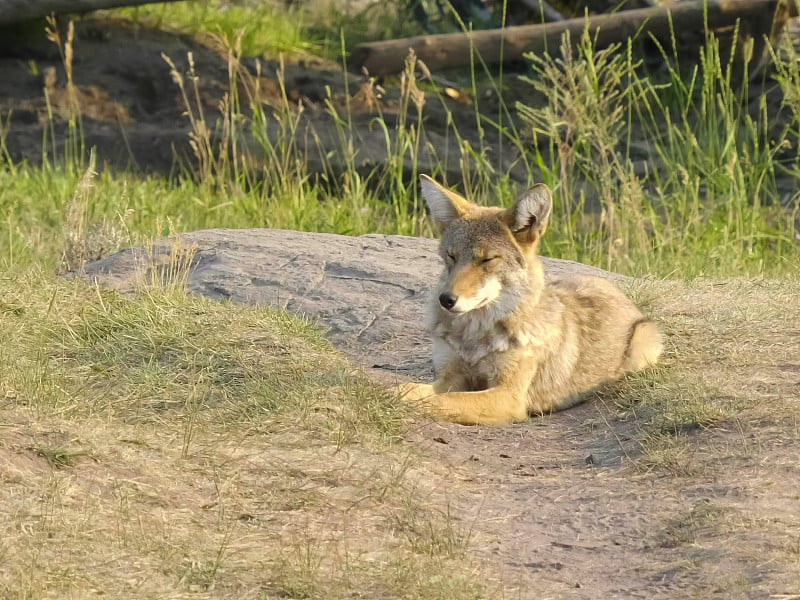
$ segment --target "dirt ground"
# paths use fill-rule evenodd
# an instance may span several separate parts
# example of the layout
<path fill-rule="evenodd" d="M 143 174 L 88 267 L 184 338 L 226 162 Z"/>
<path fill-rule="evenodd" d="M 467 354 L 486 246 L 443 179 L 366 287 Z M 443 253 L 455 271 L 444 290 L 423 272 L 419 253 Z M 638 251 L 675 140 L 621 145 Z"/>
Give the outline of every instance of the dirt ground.
<path fill-rule="evenodd" d="M 177 160 L 191 159 L 188 134 L 191 130 L 184 103 L 162 54 L 173 60 L 183 75 L 189 71 L 187 55 L 191 51 L 200 81 L 203 109 L 214 115 L 227 86 L 228 77 L 225 59 L 219 54 L 187 37 L 151 29 L 138 28 L 126 22 L 85 19 L 76 23 L 74 48 L 73 75 L 78 91 L 85 147 L 97 147 L 99 163 L 118 169 L 129 169 L 170 174 Z M 6 120 L 6 143 L 12 159 L 41 162 L 42 135 L 50 122 L 44 91 L 49 90 L 57 148 L 64 142 L 71 103 L 66 90 L 66 74 L 58 46 L 41 35 L 27 31 L 20 35 L 5 34 L 0 57 L 0 112 Z M 325 78 L 323 69 L 313 85 L 316 94 L 326 85 L 342 86 L 341 76 Z M 304 87 L 312 82 L 299 76 L 287 83 L 292 94 L 306 94 Z M 273 79 L 268 89 L 278 93 Z"/>
<path fill-rule="evenodd" d="M 220 101 L 230 87 L 226 52 L 211 37 L 201 41 L 163 31 L 138 27 L 127 22 L 87 18 L 75 23 L 73 73 L 80 108 L 85 149 L 96 148 L 99 166 L 165 174 L 174 173 L 176 166 L 195 164 L 189 141 L 190 126 L 185 103 L 162 54 L 170 59 L 185 78 L 194 111 L 198 111 L 189 78 L 188 53 L 192 55 L 200 90 L 198 96 L 210 128 L 218 124 Z M 344 166 L 339 131 L 326 103 L 327 99 L 341 116 L 349 109 L 357 158 L 356 168 L 368 173 L 388 155 L 383 133 L 371 125 L 375 112 L 370 93 L 359 93 L 368 77 L 343 72 L 341 66 L 317 57 L 286 59 L 283 65 L 276 61 L 243 59 L 244 71 L 259 78 L 261 101 L 278 108 L 303 106 L 294 141 L 306 157 L 310 174 L 338 174 Z M 58 46 L 37 32 L 0 31 L 0 113 L 3 117 L 5 144 L 12 159 L 41 163 L 43 135 L 54 133 L 46 148 L 58 157 L 63 154 L 70 111 L 67 78 Z M 427 157 L 425 149 L 419 163 L 424 170 L 428 161 L 444 162 L 447 169 L 458 173 L 459 142 L 449 135 L 448 118 L 452 118 L 464 140 L 481 147 L 470 97 L 451 91 L 456 97 L 427 102 L 425 110 L 426 139 L 437 149 L 438 157 Z M 390 127 L 397 118 L 399 93 L 396 87 L 386 90 L 382 103 L 383 116 Z M 508 165 L 519 156 L 508 148 L 494 157 L 499 166 Z M 269 137 L 274 141 L 280 128 L 277 117 L 267 123 Z M 482 106 L 496 112 L 497 100 L 488 92 Z M 264 150 L 254 145 L 251 158 L 257 161 Z M 522 180 L 526 174 L 520 166 L 511 173 Z M 484 134 L 491 145 L 495 133 L 488 130 Z M 50 96 L 52 125 L 44 92 Z M 418 118 L 413 113 L 409 117 L 412 123 Z M 285 87 L 285 99 L 281 90 L 281 81 Z M 530 96 L 529 86 L 521 86 Z"/>
<path fill-rule="evenodd" d="M 635 442 L 613 427 L 598 429 L 607 409 L 590 403 L 540 424 L 536 423 L 498 429 L 460 429 L 442 424 L 429 427 L 424 436 L 425 447 L 462 475 L 464 495 L 448 494 L 466 529 L 473 531 L 475 552 L 489 563 L 490 580 L 509 597 L 597 599 L 606 598 L 797 598 L 800 593 L 800 571 L 795 550 L 800 526 L 795 484 L 786 482 L 796 477 L 795 446 L 775 431 L 768 439 L 758 438 L 759 454 L 739 457 L 723 468 L 695 477 L 678 478 L 638 472 L 625 458 L 626 444 L 635 457 Z M 715 431 L 688 443 L 724 447 L 735 443 L 738 431 Z M 780 556 L 789 549 L 790 557 Z"/>
<path fill-rule="evenodd" d="M 798 401 L 800 397 L 800 348 L 797 311 L 775 312 L 783 301 L 774 301 L 769 309 L 748 315 L 750 301 L 770 303 L 769 285 L 735 282 L 693 285 L 685 295 L 666 288 L 654 311 L 669 339 L 664 369 L 650 385 L 673 387 L 659 403 L 619 410 L 613 389 L 574 409 L 511 427 L 462 427 L 441 423 L 422 426 L 414 438 L 457 475 L 451 489 L 438 490 L 473 536 L 473 548 L 490 566 L 486 571 L 508 598 L 608 598 L 800 598 L 800 496 L 798 492 Z M 698 400 L 726 407 L 727 414 L 715 423 L 684 422 L 676 435 L 653 427 L 661 411 L 684 407 Z M 689 380 L 695 376 L 704 381 L 704 389 L 679 391 L 674 378 Z M 721 347 L 713 358 L 704 354 L 713 344 Z M 741 313 L 723 325 L 731 309 Z M 732 300 L 721 301 L 720 293 L 731 293 Z"/>

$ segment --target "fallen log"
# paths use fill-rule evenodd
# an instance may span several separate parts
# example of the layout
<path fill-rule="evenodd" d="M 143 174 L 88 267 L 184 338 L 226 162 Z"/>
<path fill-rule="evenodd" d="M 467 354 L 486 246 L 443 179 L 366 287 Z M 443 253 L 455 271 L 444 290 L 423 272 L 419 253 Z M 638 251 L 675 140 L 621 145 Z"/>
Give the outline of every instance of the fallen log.
<path fill-rule="evenodd" d="M 563 32 L 569 31 L 573 39 L 577 39 L 587 28 L 591 37 L 597 40 L 597 47 L 603 47 L 639 35 L 650 34 L 661 41 L 668 42 L 672 32 L 701 31 L 706 17 L 709 30 L 732 25 L 738 20 L 751 24 L 756 23 L 768 33 L 776 14 L 784 18 L 798 13 L 794 2 L 783 0 L 688 0 L 671 6 L 639 9 L 538 25 L 527 25 L 488 30 L 432 35 L 361 44 L 355 47 L 350 56 L 350 66 L 359 71 L 365 69 L 371 76 L 383 76 L 401 72 L 410 48 L 431 71 L 463 66 L 470 63 L 472 50 L 488 64 L 522 59 L 524 52 L 541 53 L 558 49 Z"/>
<path fill-rule="evenodd" d="M 126 6 L 132 6 L 153 3 L 183 1 L 181 0 L 0 0 L 0 25 L 11 24 L 31 19 L 44 17 L 54 13 L 58 14 L 63 13 L 70 14 L 90 12 L 95 10 Z"/>

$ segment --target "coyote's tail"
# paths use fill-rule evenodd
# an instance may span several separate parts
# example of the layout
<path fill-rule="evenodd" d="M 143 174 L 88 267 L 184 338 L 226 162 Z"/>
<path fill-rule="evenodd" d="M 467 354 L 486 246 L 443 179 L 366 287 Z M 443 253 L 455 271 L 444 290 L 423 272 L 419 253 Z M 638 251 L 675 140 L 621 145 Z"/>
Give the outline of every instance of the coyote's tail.
<path fill-rule="evenodd" d="M 652 321 L 638 320 L 632 327 L 622 367 L 623 372 L 632 372 L 641 370 L 656 363 L 663 349 L 663 343 L 661 335 L 656 325 Z"/>

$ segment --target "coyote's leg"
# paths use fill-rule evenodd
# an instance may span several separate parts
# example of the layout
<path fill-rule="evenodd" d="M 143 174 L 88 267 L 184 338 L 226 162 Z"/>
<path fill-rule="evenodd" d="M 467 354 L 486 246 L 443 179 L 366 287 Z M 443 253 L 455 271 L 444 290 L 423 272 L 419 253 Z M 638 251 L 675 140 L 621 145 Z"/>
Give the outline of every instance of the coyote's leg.
<path fill-rule="evenodd" d="M 434 385 L 428 384 L 409 382 L 396 387 L 395 390 L 403 399 L 413 403 L 417 403 L 424 399 L 432 396 L 436 394 Z"/>
<path fill-rule="evenodd" d="M 397 393 L 406 400 L 410 402 L 418 403 L 437 394 L 454 391 L 459 391 L 468 389 L 466 378 L 457 364 L 450 363 L 442 368 L 433 384 L 411 383 L 402 384 L 396 388 Z"/>
<path fill-rule="evenodd" d="M 444 376 L 439 378 L 431 384 L 416 383 L 412 382 L 400 385 L 396 389 L 399 395 L 408 401 L 417 403 L 438 394 L 454 391 L 466 389 L 466 382 L 463 377 L 449 373 Z"/>
<path fill-rule="evenodd" d="M 497 387 L 475 392 L 452 392 L 435 395 L 426 400 L 431 411 L 446 420 L 462 424 L 474 424 L 497 425 L 526 420 L 528 416 L 527 407 L 527 399 L 524 395 L 504 387 Z"/>
<path fill-rule="evenodd" d="M 626 352 L 626 357 L 622 367 L 623 372 L 633 372 L 641 370 L 656 363 L 663 349 L 663 344 L 660 333 L 655 324 L 649 321 L 640 321 L 633 327 Z"/>

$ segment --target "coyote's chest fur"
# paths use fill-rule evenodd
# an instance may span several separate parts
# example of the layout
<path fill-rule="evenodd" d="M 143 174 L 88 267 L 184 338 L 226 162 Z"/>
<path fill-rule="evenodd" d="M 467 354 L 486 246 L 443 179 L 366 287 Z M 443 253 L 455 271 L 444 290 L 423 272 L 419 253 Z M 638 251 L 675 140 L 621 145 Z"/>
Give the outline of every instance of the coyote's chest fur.
<path fill-rule="evenodd" d="M 542 327 L 542 322 L 527 318 L 526 314 L 513 311 L 513 303 L 507 300 L 485 308 L 454 317 L 443 313 L 434 301 L 430 307 L 428 326 L 434 339 L 434 369 L 447 362 L 460 361 L 476 377 L 482 380 L 492 377 L 512 355 L 534 352 L 542 357 L 546 352 L 543 346 L 553 345 L 553 328 Z M 532 308 L 528 305 L 521 308 Z"/>
<path fill-rule="evenodd" d="M 486 356 L 504 352 L 512 348 L 518 347 L 526 341 L 518 335 L 512 336 L 504 325 L 496 320 L 492 312 L 487 310 L 485 314 L 468 314 L 448 323 L 440 323 L 434 330 L 434 334 L 446 344 L 449 350 L 470 366 L 476 367 Z"/>
<path fill-rule="evenodd" d="M 476 365 L 488 355 L 519 349 L 529 346 L 538 346 L 542 333 L 535 323 L 517 323 L 518 319 L 506 315 L 500 316 L 493 310 L 485 310 L 478 314 L 465 314 L 455 319 L 437 320 L 429 329 L 434 337 L 440 338 L 454 354 L 470 365 Z"/>

